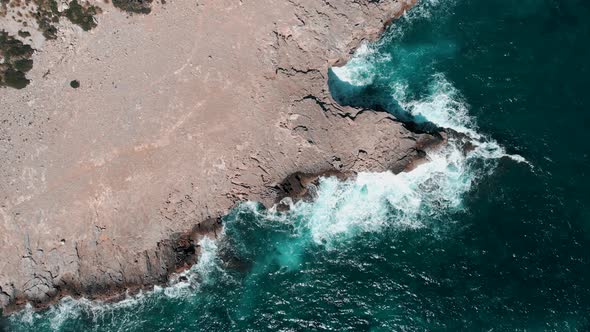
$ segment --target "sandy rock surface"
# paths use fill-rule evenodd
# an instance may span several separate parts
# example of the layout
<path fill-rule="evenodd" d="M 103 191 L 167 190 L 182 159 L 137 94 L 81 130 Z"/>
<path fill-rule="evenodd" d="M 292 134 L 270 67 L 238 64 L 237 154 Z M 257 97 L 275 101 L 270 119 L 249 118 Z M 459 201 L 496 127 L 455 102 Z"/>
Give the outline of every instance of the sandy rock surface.
<path fill-rule="evenodd" d="M 371 1 L 367 0 L 177 0 L 154 6 L 150 15 L 128 15 L 112 7 L 104 7 L 96 28 L 87 32 L 66 22 L 57 39 L 45 42 L 35 54 L 30 86 L 22 90 L 0 88 L 0 307 L 31 301 L 38 306 L 67 293 L 95 298 L 113 294 L 129 287 L 140 287 L 163 282 L 178 265 L 174 234 L 191 231 L 201 222 L 221 217 L 239 201 L 254 200 L 271 206 L 281 191 L 278 184 L 295 172 L 318 173 L 336 169 L 343 172 L 401 170 L 419 154 L 416 145 L 433 137 L 408 131 L 390 115 L 338 106 L 330 97 L 327 84 L 328 66 L 344 59 L 365 38 L 375 38 L 389 20 L 411 5 L 412 0 Z M 72 80 L 79 80 L 80 88 L 69 87 Z"/>

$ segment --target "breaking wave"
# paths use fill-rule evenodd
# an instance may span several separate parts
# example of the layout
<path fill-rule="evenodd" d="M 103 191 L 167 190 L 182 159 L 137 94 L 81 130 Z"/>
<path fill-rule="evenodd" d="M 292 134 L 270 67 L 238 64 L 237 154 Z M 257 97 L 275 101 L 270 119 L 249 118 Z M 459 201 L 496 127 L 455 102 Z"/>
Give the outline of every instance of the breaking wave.
<path fill-rule="evenodd" d="M 345 66 L 337 67 L 333 67 L 332 70 L 341 80 L 357 87 L 366 86 L 372 83 L 376 75 L 375 71 L 376 63 L 382 61 L 384 62 L 389 60 L 388 55 L 383 55 L 377 52 L 374 47 L 366 43 L 364 43 L 357 49 L 352 57 Z"/>

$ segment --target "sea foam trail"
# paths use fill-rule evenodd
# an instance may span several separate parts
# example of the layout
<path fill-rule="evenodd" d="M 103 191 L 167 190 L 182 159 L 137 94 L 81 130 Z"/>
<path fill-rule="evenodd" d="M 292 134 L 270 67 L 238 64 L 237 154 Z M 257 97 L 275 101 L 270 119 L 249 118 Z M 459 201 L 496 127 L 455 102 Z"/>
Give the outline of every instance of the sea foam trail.
<path fill-rule="evenodd" d="M 407 84 L 400 82 L 393 83 L 391 88 L 392 92 L 392 97 L 397 101 L 398 105 L 418 123 L 432 123 L 441 128 L 450 129 L 458 133 L 466 135 L 469 139 L 471 144 L 477 147 L 472 154 L 468 153 L 466 158 L 475 156 L 484 159 L 493 159 L 508 158 L 518 162 L 525 163 L 532 166 L 526 159 L 519 155 L 507 153 L 505 149 L 496 141 L 479 133 L 477 127 L 475 119 L 469 115 L 468 105 L 462 99 L 459 92 L 445 77 L 442 73 L 433 74 L 428 85 L 428 93 L 424 98 L 417 100 L 413 100 L 408 96 L 407 89 Z M 453 145 L 457 142 L 449 142 Z"/>

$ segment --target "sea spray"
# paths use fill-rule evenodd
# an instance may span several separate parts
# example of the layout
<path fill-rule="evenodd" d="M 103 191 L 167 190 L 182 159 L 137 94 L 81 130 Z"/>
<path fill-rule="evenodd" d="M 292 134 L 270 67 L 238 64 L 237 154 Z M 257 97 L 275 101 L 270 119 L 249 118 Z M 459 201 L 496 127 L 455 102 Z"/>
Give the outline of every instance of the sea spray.
<path fill-rule="evenodd" d="M 382 55 L 376 52 L 374 47 L 371 44 L 363 43 L 357 49 L 352 57 L 345 66 L 333 67 L 332 69 L 341 80 L 347 82 L 353 86 L 366 86 L 372 83 L 375 76 L 375 66 L 377 62 L 390 60 L 388 55 Z"/>
<path fill-rule="evenodd" d="M 457 132 L 468 135 L 471 139 L 478 139 L 482 136 L 476 132 L 476 126 L 473 119 L 469 115 L 468 110 L 468 106 L 462 99 L 459 92 L 454 87 L 445 77 L 442 73 L 436 73 L 430 79 L 425 97 L 421 99 L 412 99 L 408 92 L 409 88 L 407 83 L 402 81 L 394 82 L 391 87 L 392 93 L 392 98 L 395 99 L 404 112 L 411 116 L 414 121 L 418 123 L 432 123 L 441 128 L 447 129 L 451 129 Z"/>
<path fill-rule="evenodd" d="M 211 282 L 211 275 L 215 270 L 219 271 L 221 268 L 219 264 L 218 249 L 218 240 L 205 236 L 199 241 L 200 254 L 197 264 L 194 265 L 189 269 L 171 277 L 168 287 L 164 287 L 162 288 L 165 294 L 172 297 L 179 296 L 178 290 L 195 287 Z M 223 233 L 222 231 L 221 237 L 223 237 Z"/>

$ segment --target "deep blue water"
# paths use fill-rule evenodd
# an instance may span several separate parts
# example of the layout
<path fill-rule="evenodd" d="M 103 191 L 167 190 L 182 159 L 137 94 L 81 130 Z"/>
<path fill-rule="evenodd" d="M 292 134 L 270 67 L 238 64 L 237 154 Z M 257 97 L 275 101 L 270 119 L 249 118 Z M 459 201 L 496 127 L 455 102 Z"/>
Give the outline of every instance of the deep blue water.
<path fill-rule="evenodd" d="M 190 281 L 109 306 L 69 299 L 45 312 L 24 311 L 5 322 L 11 331 L 153 331 L 305 330 L 372 331 L 479 330 L 582 331 L 590 330 L 590 212 L 589 207 L 590 73 L 590 2 L 581 0 L 423 0 L 377 42 L 362 48 L 349 64 L 330 73 L 333 96 L 343 104 L 384 108 L 405 121 L 456 130 L 470 138 L 477 147 L 466 155 L 454 139 L 446 149 L 429 154 L 432 161 L 407 174 L 361 174 L 356 180 L 344 183 L 325 178 L 318 189 L 317 202 L 297 204 L 287 216 L 265 210 L 252 203 L 242 205 L 225 218 L 226 233 L 219 242 L 204 241 L 204 256 L 188 275 Z M 235 257 L 243 268 L 228 268 L 220 257 Z"/>

